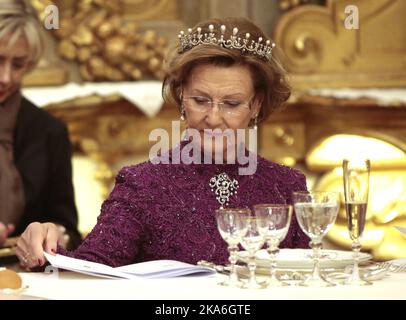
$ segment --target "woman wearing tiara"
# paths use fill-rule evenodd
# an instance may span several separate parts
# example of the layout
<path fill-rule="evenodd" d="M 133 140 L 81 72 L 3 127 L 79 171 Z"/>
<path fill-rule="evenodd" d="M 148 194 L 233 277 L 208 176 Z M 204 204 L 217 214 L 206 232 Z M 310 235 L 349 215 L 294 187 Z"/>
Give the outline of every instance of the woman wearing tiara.
<path fill-rule="evenodd" d="M 33 223 L 26 230 L 18 242 L 18 256 L 24 267 L 31 268 L 45 264 L 44 251 L 106 264 L 115 267 L 148 260 L 169 259 L 193 263 L 204 260 L 224 265 L 228 260 L 227 244 L 218 232 L 214 213 L 220 206 L 237 207 L 249 207 L 261 203 L 292 203 L 291 195 L 293 191 L 307 190 L 305 176 L 297 170 L 268 161 L 246 150 L 239 140 L 229 138 L 242 129 L 256 130 L 257 124 L 268 116 L 289 98 L 290 90 L 285 81 L 285 73 L 272 50 L 274 46 L 259 28 L 245 18 L 227 18 L 205 21 L 179 35 L 179 43 L 167 59 L 167 72 L 163 85 L 164 100 L 179 107 L 180 116 L 192 133 L 174 149 L 144 163 L 123 168 L 117 175 L 114 189 L 103 204 L 96 226 L 75 251 L 67 251 L 58 246 L 56 227 L 50 223 Z M 309 240 L 299 227 L 293 216 L 287 237 L 281 244 L 282 248 L 304 248 L 308 246 Z M 224 190 L 221 196 L 215 195 L 220 181 L 224 181 L 235 190 Z M 249 159 L 249 167 L 254 163 L 255 168 L 242 173 L 240 158 Z M 212 144 L 214 139 L 224 143 Z"/>

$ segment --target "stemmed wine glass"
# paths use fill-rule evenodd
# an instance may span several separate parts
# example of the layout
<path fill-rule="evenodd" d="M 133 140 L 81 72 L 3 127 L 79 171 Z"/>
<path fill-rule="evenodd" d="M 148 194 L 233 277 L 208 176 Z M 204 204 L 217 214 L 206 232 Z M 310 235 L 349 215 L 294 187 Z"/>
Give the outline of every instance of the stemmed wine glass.
<path fill-rule="evenodd" d="M 242 208 L 243 209 L 235 208 L 221 208 L 217 210 L 216 209 L 215 213 L 217 224 L 218 229 L 223 239 L 227 242 L 228 246 L 229 256 L 229 260 L 231 265 L 231 269 L 228 282 L 226 281 L 219 284 L 224 285 L 233 285 L 240 286 L 242 283 L 239 281 L 237 271 L 236 273 L 236 268 L 238 245 L 241 241 L 242 237 L 247 233 L 248 227 L 248 222 L 247 217 L 251 216 L 251 211 L 247 208 L 248 209 Z"/>
<path fill-rule="evenodd" d="M 267 284 L 270 286 L 279 286 L 290 285 L 280 281 L 276 276 L 276 257 L 279 252 L 279 244 L 283 241 L 287 234 L 290 224 L 292 213 L 292 206 L 288 204 L 259 204 L 254 206 L 254 211 L 255 215 L 259 220 L 257 221 L 263 225 L 259 229 L 262 233 L 267 243 L 268 247 L 267 251 L 270 257 L 270 277 Z"/>
<path fill-rule="evenodd" d="M 359 253 L 361 249 L 360 239 L 364 230 L 366 216 L 369 188 L 370 166 L 370 160 L 349 160 L 345 159 L 343 162 L 343 175 L 344 189 L 345 205 L 347 217 L 347 225 L 352 243 L 352 248 L 354 260 L 353 269 L 352 273 L 345 282 L 345 284 L 356 285 L 367 285 L 372 283 L 360 277 L 359 270 Z"/>
<path fill-rule="evenodd" d="M 334 286 L 335 284 L 327 280 L 320 272 L 319 260 L 320 258 L 320 250 L 322 246 L 322 239 L 335 222 L 339 208 L 339 192 L 326 192 L 304 191 L 302 192 L 294 192 L 293 195 L 294 208 L 298 222 L 301 228 L 311 239 L 310 244 L 313 250 L 313 256 L 314 264 L 312 274 L 303 281 L 300 285 L 309 286 Z"/>
<path fill-rule="evenodd" d="M 258 250 L 262 247 L 265 241 L 263 234 L 260 229 L 264 224 L 260 222 L 261 218 L 257 218 L 253 216 L 250 216 L 245 218 L 247 220 L 247 224 L 248 228 L 246 234 L 242 237 L 241 244 L 244 249 L 248 252 L 249 256 L 248 268 L 249 270 L 249 280 L 241 287 L 251 289 L 259 289 L 267 287 L 265 282 L 258 282 L 255 273 L 256 268 L 255 255 Z"/>

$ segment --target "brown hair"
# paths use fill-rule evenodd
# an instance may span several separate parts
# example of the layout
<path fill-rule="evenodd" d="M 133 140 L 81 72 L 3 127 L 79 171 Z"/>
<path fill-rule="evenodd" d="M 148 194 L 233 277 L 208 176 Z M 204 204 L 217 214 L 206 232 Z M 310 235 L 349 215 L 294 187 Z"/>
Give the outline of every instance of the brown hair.
<path fill-rule="evenodd" d="M 272 51 L 272 59 L 269 61 L 264 58 L 248 53 L 243 53 L 237 49 L 228 49 L 218 45 L 206 44 L 201 44 L 181 53 L 180 54 L 178 45 L 171 51 L 165 61 L 166 73 L 163 84 L 162 90 L 162 94 L 165 101 L 170 104 L 174 104 L 179 107 L 181 106 L 181 94 L 182 86 L 187 83 L 190 72 L 195 66 L 206 63 L 210 64 L 226 66 L 238 65 L 244 65 L 249 67 L 254 86 L 255 94 L 263 94 L 263 99 L 261 109 L 258 116 L 258 121 L 265 119 L 288 99 L 290 95 L 290 87 L 286 80 L 286 73 L 279 60 L 276 48 Z M 196 32 L 198 27 L 202 28 L 201 34 L 210 32 L 208 27 L 211 23 L 214 27 L 214 33 L 219 36 L 221 24 L 226 26 L 225 38 L 227 39 L 231 36 L 233 28 L 236 27 L 239 29 L 237 36 L 244 38 L 246 33 L 250 33 L 252 39 L 256 41 L 259 37 L 263 37 L 263 43 L 269 39 L 256 25 L 246 18 L 227 18 L 223 19 L 213 19 L 199 23 L 191 31 Z"/>

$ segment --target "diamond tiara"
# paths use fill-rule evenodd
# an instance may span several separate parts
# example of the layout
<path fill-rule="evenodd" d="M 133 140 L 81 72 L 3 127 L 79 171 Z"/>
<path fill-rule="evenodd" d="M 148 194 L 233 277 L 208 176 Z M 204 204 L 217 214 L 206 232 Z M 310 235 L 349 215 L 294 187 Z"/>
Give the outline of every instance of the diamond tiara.
<path fill-rule="evenodd" d="M 243 53 L 247 52 L 247 53 L 255 55 L 270 61 L 272 57 L 272 50 L 276 45 L 269 40 L 263 42 L 263 38 L 259 37 L 257 41 L 253 40 L 250 40 L 250 33 L 245 33 L 245 38 L 237 37 L 238 32 L 238 28 L 234 27 L 232 34 L 229 39 L 225 39 L 226 25 L 221 25 L 220 29 L 221 33 L 219 38 L 216 38 L 214 31 L 214 27 L 211 23 L 209 26 L 209 33 L 202 34 L 202 30 L 199 26 L 196 32 L 192 33 L 192 29 L 188 28 L 188 33 L 181 31 L 178 36 L 179 40 L 179 48 L 178 52 L 182 53 L 196 46 L 203 44 L 207 44 L 218 45 L 230 49 L 235 49 L 239 50 Z"/>

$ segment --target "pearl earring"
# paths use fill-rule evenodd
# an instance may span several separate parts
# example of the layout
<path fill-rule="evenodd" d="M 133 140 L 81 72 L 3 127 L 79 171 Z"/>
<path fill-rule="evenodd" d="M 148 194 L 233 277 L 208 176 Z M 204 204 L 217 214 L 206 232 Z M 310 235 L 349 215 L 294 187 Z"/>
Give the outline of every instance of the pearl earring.
<path fill-rule="evenodd" d="M 185 119 L 185 111 L 182 105 L 181 109 L 181 113 L 180 118 L 183 122 Z"/>

